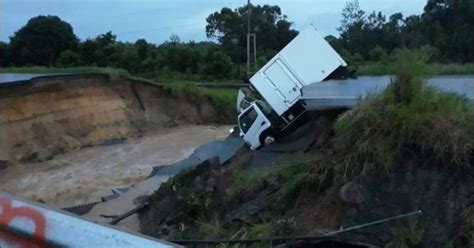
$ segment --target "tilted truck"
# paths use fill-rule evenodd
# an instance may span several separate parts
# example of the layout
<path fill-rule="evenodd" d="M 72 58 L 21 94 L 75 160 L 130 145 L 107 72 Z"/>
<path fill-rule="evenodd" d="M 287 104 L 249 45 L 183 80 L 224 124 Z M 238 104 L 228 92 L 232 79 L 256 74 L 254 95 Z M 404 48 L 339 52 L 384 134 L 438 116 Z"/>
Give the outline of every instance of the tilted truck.
<path fill-rule="evenodd" d="M 260 99 L 249 100 L 249 93 L 242 90 L 238 93 L 237 101 L 239 134 L 252 149 L 256 149 L 263 145 L 273 142 L 275 138 L 291 131 L 298 123 L 305 112 L 310 111 L 335 108 L 347 108 L 355 105 L 359 99 L 370 92 L 383 90 L 391 81 L 391 76 L 371 77 L 360 77 L 356 79 L 330 80 L 339 71 L 345 71 L 347 64 L 340 56 L 326 41 L 315 28 L 311 26 L 302 31 L 286 46 L 256 73 L 249 80 L 252 89 L 260 94 Z M 441 76 L 428 79 L 428 83 L 436 86 L 442 90 L 467 95 L 470 99 L 474 99 L 474 76 L 453 76 L 445 77 Z"/>
<path fill-rule="evenodd" d="M 337 68 L 347 66 L 346 62 L 337 53 L 324 39 L 314 27 L 308 27 L 300 33 L 276 55 L 255 74 L 249 80 L 252 86 L 264 99 L 248 102 L 243 91 L 239 91 L 238 102 L 239 114 L 238 119 L 240 134 L 251 148 L 255 149 L 266 143 L 273 141 L 274 137 L 288 129 L 293 124 L 308 110 L 300 100 L 302 96 L 301 91 L 303 87 L 316 82 L 321 82 L 333 73 Z"/>

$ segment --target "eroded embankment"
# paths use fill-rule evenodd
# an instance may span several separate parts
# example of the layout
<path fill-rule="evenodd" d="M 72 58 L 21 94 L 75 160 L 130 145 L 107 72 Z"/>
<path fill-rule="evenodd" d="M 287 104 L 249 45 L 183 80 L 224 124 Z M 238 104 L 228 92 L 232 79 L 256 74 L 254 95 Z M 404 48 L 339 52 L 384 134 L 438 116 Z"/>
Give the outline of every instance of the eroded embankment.
<path fill-rule="evenodd" d="M 474 188 L 473 174 L 466 168 L 451 169 L 448 162 L 441 162 L 432 158 L 408 152 L 403 155 L 404 159 L 389 173 L 381 171 L 374 173 L 365 172 L 355 177 L 349 175 L 346 165 L 339 166 L 344 162 L 339 154 L 340 149 L 334 146 L 338 141 L 330 135 L 332 127 L 317 126 L 323 128 L 310 149 L 304 155 L 300 152 L 286 154 L 288 158 L 276 164 L 269 162 L 255 165 L 254 160 L 263 155 L 258 151 L 243 151 L 224 166 L 206 161 L 193 170 L 185 171 L 163 185 L 151 196 L 149 206 L 140 213 L 141 232 L 147 235 L 170 240 L 221 239 L 244 239 L 301 236 L 318 236 L 322 234 L 420 210 L 422 214 L 351 231 L 337 236 L 337 238 L 370 244 L 378 247 L 472 247 Z M 254 247 L 270 247 L 269 243 L 261 242 Z M 278 156 L 275 152 L 269 156 Z"/>
<path fill-rule="evenodd" d="M 51 158 L 56 154 L 63 153 L 74 148 L 85 147 L 140 134 L 143 130 L 175 126 L 182 123 L 202 124 L 226 122 L 224 117 L 216 118 L 217 114 L 209 100 L 193 96 L 174 96 L 170 91 L 158 86 L 125 79 L 120 79 L 113 81 L 104 76 L 96 75 L 76 76 L 62 76 L 34 79 L 29 83 L 7 86 L 0 88 L 0 159 L 4 159 L 17 162 L 36 161 L 43 161 Z"/>

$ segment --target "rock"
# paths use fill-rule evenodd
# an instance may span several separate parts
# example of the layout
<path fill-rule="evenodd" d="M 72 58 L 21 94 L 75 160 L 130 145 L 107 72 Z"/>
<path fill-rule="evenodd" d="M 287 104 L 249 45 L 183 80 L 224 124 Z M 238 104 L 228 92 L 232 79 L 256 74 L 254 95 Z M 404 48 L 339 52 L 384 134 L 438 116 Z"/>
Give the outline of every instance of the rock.
<path fill-rule="evenodd" d="M 362 204 L 365 200 L 365 195 L 363 186 L 354 182 L 348 182 L 340 188 L 339 195 L 340 199 L 345 203 L 353 205 Z"/>

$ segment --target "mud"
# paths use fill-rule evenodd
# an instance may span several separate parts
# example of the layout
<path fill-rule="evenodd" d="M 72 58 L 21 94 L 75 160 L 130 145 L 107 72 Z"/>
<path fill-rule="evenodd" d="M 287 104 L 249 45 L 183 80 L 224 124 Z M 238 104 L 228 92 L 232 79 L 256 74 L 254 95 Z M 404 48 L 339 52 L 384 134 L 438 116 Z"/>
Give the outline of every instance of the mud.
<path fill-rule="evenodd" d="M 45 162 L 20 164 L 6 168 L 0 174 L 0 189 L 32 200 L 45 202 L 49 205 L 57 207 L 63 207 L 98 201 L 104 196 L 110 194 L 112 189 L 116 188 L 127 187 L 144 179 L 150 174 L 154 167 L 171 164 L 186 158 L 200 145 L 218 139 L 224 139 L 228 134 L 229 126 L 214 127 L 210 126 L 184 125 L 179 127 L 167 128 L 146 132 L 143 137 L 130 139 L 122 143 L 105 146 L 97 146 L 74 150 L 66 154 L 57 156 L 53 159 Z"/>

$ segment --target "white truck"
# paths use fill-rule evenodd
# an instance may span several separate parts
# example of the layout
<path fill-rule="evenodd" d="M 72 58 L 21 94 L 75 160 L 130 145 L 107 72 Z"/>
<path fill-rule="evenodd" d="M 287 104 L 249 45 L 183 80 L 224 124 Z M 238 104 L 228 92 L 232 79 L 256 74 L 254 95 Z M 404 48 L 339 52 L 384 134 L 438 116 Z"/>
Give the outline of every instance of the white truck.
<path fill-rule="evenodd" d="M 319 33 L 315 28 L 311 26 L 302 31 L 286 46 L 255 74 L 249 80 L 253 88 L 262 96 L 264 100 L 247 101 L 246 96 L 243 91 L 239 91 L 237 106 L 239 111 L 238 122 L 241 136 L 253 150 L 265 143 L 272 142 L 277 134 L 282 133 L 299 119 L 307 109 L 301 100 L 303 87 L 324 80 L 338 68 L 347 66 L 347 64 Z"/>

